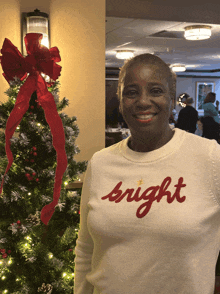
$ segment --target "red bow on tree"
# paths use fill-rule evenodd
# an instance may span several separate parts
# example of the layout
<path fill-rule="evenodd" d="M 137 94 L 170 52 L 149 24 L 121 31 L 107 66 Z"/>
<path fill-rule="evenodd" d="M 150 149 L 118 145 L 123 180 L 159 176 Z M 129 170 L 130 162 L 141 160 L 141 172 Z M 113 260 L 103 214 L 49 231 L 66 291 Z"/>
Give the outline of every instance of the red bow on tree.
<path fill-rule="evenodd" d="M 49 204 L 43 207 L 41 214 L 41 219 L 43 223 L 47 225 L 54 212 L 55 208 L 59 200 L 63 174 L 65 172 L 67 165 L 67 158 L 65 150 L 65 136 L 62 121 L 58 114 L 53 95 L 48 91 L 46 81 L 42 78 L 41 73 L 45 74 L 55 81 L 61 73 L 61 67 L 55 63 L 61 61 L 58 48 L 56 47 L 49 49 L 41 45 L 40 42 L 43 36 L 42 34 L 30 33 L 25 36 L 25 44 L 28 55 L 24 58 L 16 47 L 6 38 L 4 41 L 1 51 L 2 55 L 0 59 L 3 71 L 4 71 L 3 75 L 9 83 L 14 77 L 18 77 L 21 81 L 27 78 L 25 82 L 21 87 L 19 92 L 13 109 L 7 121 L 5 133 L 5 138 L 6 142 L 5 147 L 8 160 L 8 164 L 4 176 L 6 175 L 13 162 L 13 155 L 10 149 L 10 140 L 21 121 L 23 116 L 29 108 L 29 103 L 32 93 L 36 91 L 37 92 L 38 102 L 40 103 L 44 110 L 46 120 L 51 130 L 53 138 L 53 145 L 57 154 L 57 163 L 53 195 L 53 201 Z M 4 178 L 3 178 L 0 189 L 0 194 L 2 193 Z M 29 73 L 28 78 L 26 73 Z"/>

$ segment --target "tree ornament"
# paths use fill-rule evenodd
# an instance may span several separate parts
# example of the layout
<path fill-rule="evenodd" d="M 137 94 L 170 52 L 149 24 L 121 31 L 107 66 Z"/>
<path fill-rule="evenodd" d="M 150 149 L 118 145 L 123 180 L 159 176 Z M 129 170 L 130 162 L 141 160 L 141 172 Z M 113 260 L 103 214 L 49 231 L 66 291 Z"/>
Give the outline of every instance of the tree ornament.
<path fill-rule="evenodd" d="M 67 158 L 65 150 L 65 135 L 62 122 L 57 110 L 53 95 L 48 90 L 47 85 L 41 74 L 43 73 L 49 76 L 54 81 L 56 81 L 61 71 L 61 67 L 55 63 L 61 61 L 58 48 L 56 47 L 48 49 L 40 43 L 44 35 L 36 33 L 30 33 L 25 35 L 25 43 L 28 55 L 24 58 L 17 48 L 13 45 L 9 39 L 5 38 L 1 52 L 1 65 L 4 72 L 3 75 L 10 85 L 10 83 L 16 75 L 21 81 L 26 80 L 20 88 L 14 107 L 7 121 L 5 133 L 5 147 L 8 163 L 6 170 L 1 183 L 0 194 L 2 193 L 4 178 L 9 170 L 13 162 L 13 155 L 10 148 L 10 141 L 17 127 L 20 123 L 24 115 L 29 108 L 29 101 L 32 94 L 36 91 L 37 98 L 43 109 L 45 114 L 45 118 L 50 128 L 53 138 L 52 142 L 57 154 L 57 163 L 52 202 L 43 207 L 41 214 L 41 219 L 44 224 L 47 225 L 54 212 L 60 196 L 62 180 L 63 175 L 67 167 Z"/>
<path fill-rule="evenodd" d="M 32 225 L 33 226 L 41 224 L 40 223 L 40 219 L 38 215 L 37 214 L 35 215 L 30 214 L 28 217 L 27 219 L 26 217 L 26 221 Z"/>
<path fill-rule="evenodd" d="M 35 146 L 31 148 L 34 150 L 35 152 L 37 149 Z"/>
<path fill-rule="evenodd" d="M 33 155 L 36 156 L 37 156 L 37 152 L 34 152 Z"/>
<path fill-rule="evenodd" d="M 20 219 L 19 221 L 18 219 L 17 224 L 20 225 L 21 223 Z"/>
<path fill-rule="evenodd" d="M 34 176 L 36 176 L 36 173 L 34 172 L 31 174 Z"/>
<path fill-rule="evenodd" d="M 38 292 L 44 292 L 48 294 L 51 294 L 53 287 L 51 284 L 44 285 L 46 284 L 44 282 L 41 287 L 38 287 Z"/>
<path fill-rule="evenodd" d="M 39 178 L 36 178 L 36 182 L 39 182 Z"/>

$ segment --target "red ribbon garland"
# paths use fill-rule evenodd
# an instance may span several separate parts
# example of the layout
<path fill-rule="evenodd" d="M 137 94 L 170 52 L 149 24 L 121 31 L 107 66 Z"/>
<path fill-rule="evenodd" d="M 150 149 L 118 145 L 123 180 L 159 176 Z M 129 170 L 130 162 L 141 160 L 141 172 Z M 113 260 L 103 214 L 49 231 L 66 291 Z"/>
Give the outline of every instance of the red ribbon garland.
<path fill-rule="evenodd" d="M 42 78 L 41 73 L 45 74 L 55 81 L 61 73 L 61 67 L 55 63 L 61 61 L 58 48 L 56 47 L 49 49 L 41 45 L 40 42 L 43 36 L 42 34 L 30 33 L 25 36 L 25 43 L 28 55 L 24 58 L 16 47 L 6 38 L 4 41 L 1 51 L 2 55 L 0 59 L 3 71 L 4 71 L 3 75 L 9 83 L 14 77 L 18 77 L 22 82 L 27 76 L 27 72 L 29 75 L 25 82 L 21 87 L 19 92 L 13 109 L 7 121 L 5 133 L 5 139 L 6 141 L 5 148 L 8 160 L 8 164 L 0 188 L 0 194 L 2 193 L 4 178 L 13 163 L 13 155 L 10 149 L 10 140 L 21 121 L 23 116 L 29 108 L 29 102 L 32 94 L 35 90 L 37 92 L 38 102 L 40 103 L 44 110 L 46 120 L 51 130 L 53 138 L 53 145 L 57 154 L 57 163 L 53 195 L 53 201 L 49 204 L 43 207 L 41 214 L 41 219 L 44 224 L 47 225 L 53 214 L 59 199 L 60 195 L 63 173 L 65 172 L 67 165 L 67 158 L 65 150 L 65 136 L 62 121 L 58 114 L 53 95 L 48 91 L 46 81 Z"/>

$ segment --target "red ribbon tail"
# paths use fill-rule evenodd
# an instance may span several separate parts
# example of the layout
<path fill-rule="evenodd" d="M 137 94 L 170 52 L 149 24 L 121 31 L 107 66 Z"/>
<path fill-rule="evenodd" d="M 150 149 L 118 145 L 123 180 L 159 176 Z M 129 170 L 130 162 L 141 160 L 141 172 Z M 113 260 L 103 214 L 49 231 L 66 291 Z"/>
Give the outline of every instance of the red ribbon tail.
<path fill-rule="evenodd" d="M 4 175 L 1 184 L 0 191 L 0 195 L 2 192 L 4 181 L 5 176 L 9 170 L 13 162 L 13 155 L 11 151 L 10 146 L 11 145 L 10 140 L 12 137 L 17 127 L 20 123 L 22 119 L 24 114 L 25 114 L 29 107 L 29 101 L 32 93 L 34 92 L 36 83 L 31 77 L 29 77 L 21 88 L 18 94 L 15 105 L 7 121 L 5 133 L 5 142 L 6 140 L 5 147 L 6 153 L 8 160 L 8 164 Z"/>
<path fill-rule="evenodd" d="M 51 130 L 53 138 L 53 145 L 57 153 L 57 165 L 56 170 L 54 187 L 53 196 L 53 201 L 49 204 L 43 207 L 41 214 L 41 219 L 44 224 L 47 225 L 53 214 L 56 206 L 59 200 L 62 182 L 62 178 L 65 171 L 67 167 L 67 158 L 65 150 L 65 135 L 63 127 L 62 121 L 57 111 L 56 104 L 55 104 L 53 95 L 49 91 L 44 95 L 42 96 L 39 90 L 37 90 L 38 100 L 43 108 L 45 113 L 45 117 L 48 124 Z"/>

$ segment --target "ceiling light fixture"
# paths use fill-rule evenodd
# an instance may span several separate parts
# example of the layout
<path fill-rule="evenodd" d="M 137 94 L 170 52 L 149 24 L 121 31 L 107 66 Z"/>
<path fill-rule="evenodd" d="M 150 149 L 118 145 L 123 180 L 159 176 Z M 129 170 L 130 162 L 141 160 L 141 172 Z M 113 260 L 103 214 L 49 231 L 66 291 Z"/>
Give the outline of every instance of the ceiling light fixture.
<path fill-rule="evenodd" d="M 134 57 L 134 51 L 132 50 L 117 50 L 116 53 L 116 58 L 121 59 L 129 59 Z"/>
<path fill-rule="evenodd" d="M 171 69 L 175 72 L 184 72 L 186 69 L 185 65 L 179 64 L 173 64 L 175 65 L 171 65 Z"/>
<path fill-rule="evenodd" d="M 185 31 L 184 37 L 188 40 L 202 40 L 207 39 L 211 37 L 211 26 L 203 25 L 195 25 L 191 26 L 184 27 Z"/>

